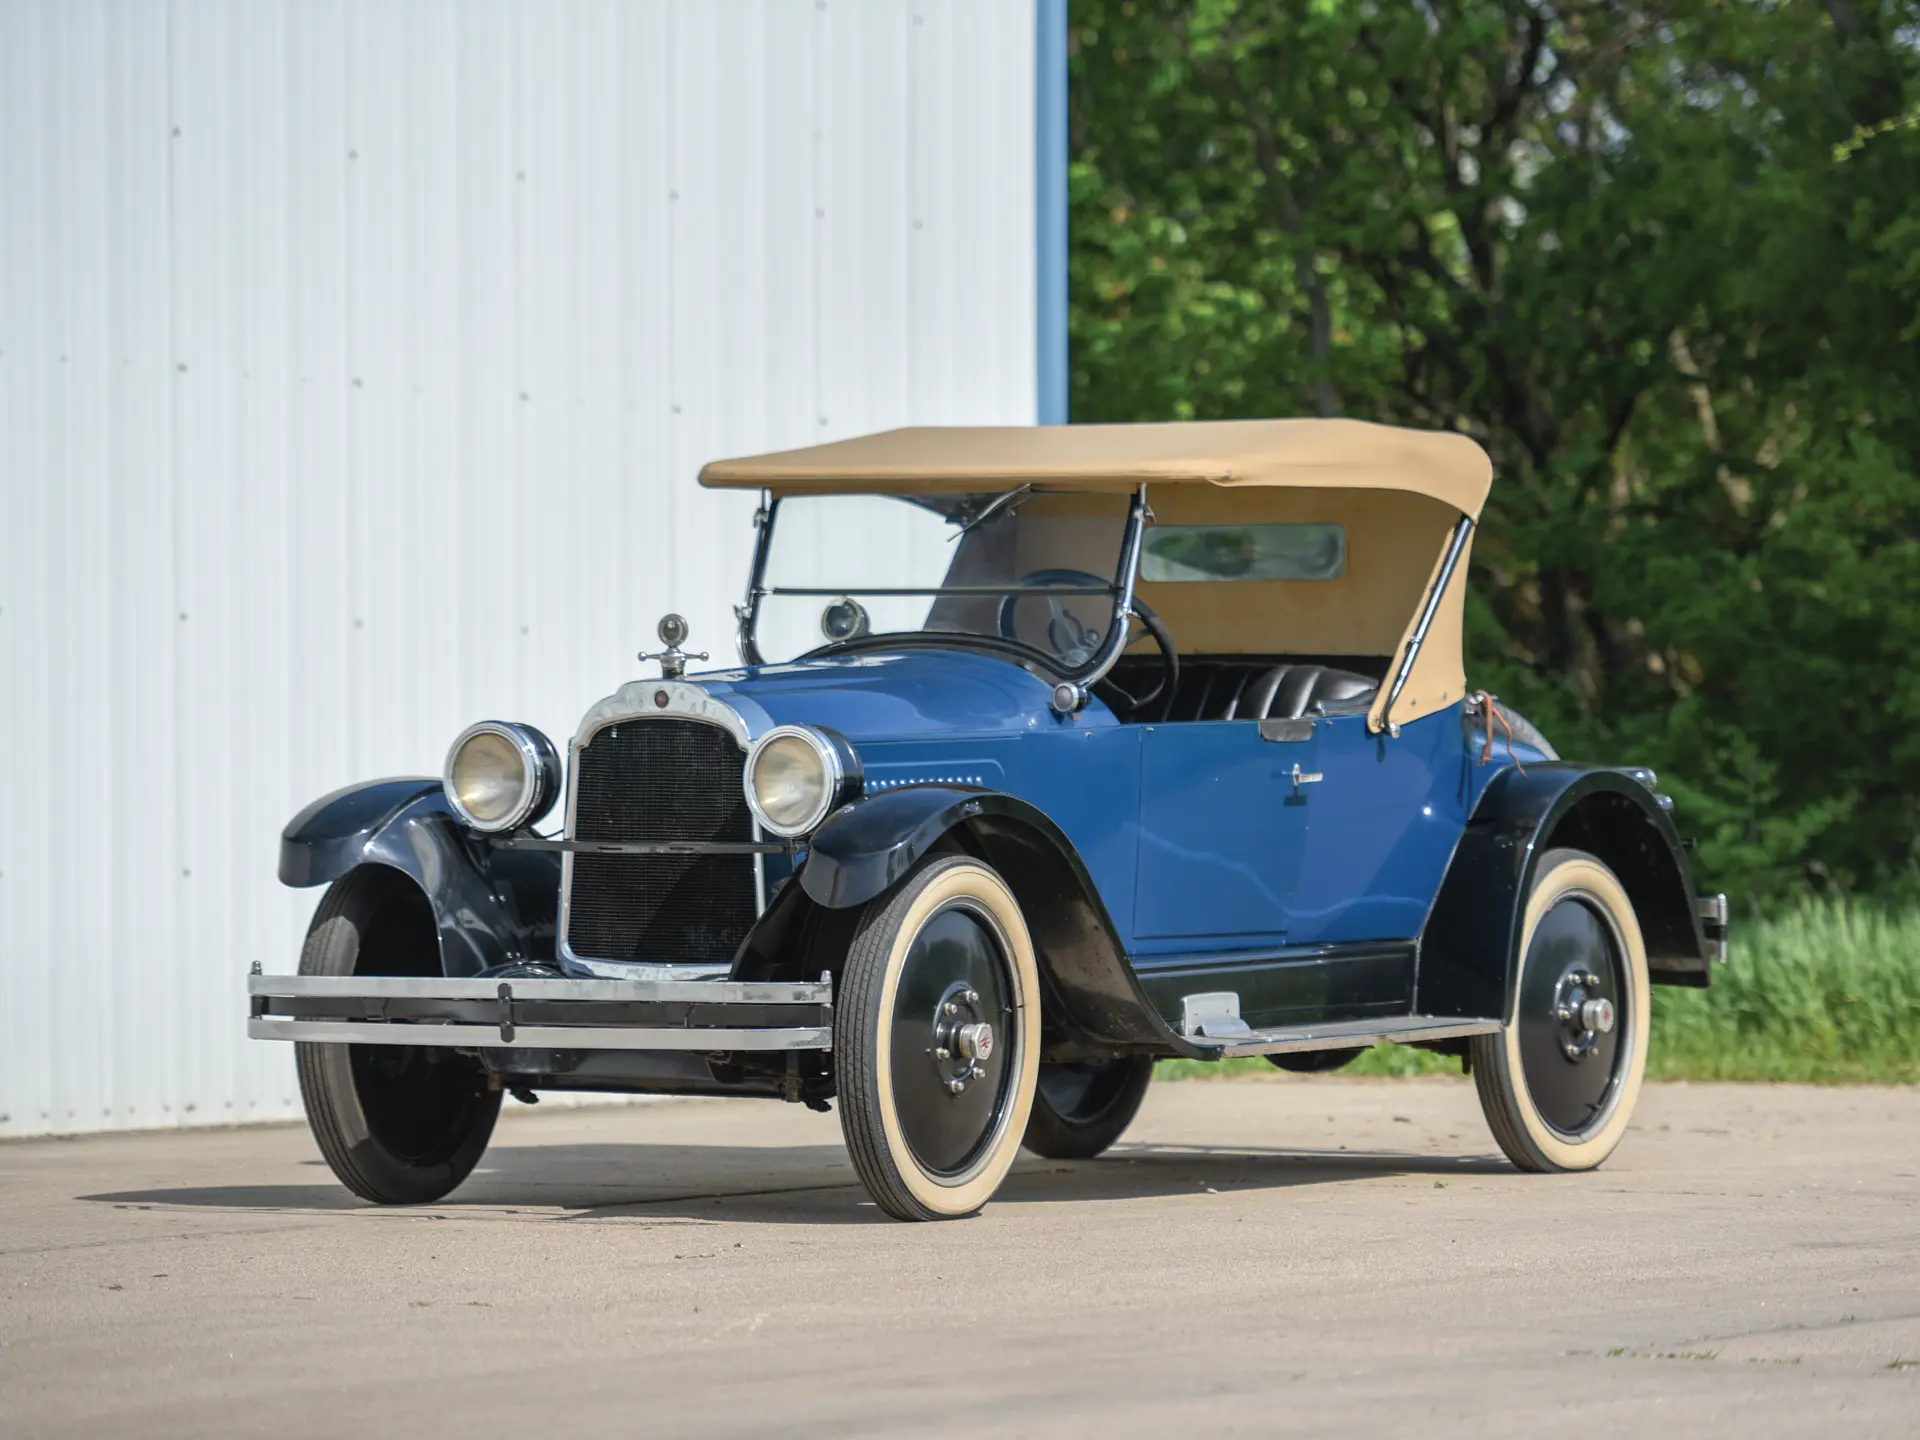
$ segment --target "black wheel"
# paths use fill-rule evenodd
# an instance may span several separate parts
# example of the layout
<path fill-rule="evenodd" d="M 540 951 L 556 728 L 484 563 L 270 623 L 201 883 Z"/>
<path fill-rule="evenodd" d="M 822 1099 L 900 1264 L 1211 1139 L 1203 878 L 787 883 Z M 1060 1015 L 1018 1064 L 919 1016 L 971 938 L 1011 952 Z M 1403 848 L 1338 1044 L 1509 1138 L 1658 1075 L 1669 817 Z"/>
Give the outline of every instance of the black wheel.
<path fill-rule="evenodd" d="M 1086 1159 L 1099 1155 L 1116 1142 L 1138 1112 L 1152 1078 L 1154 1062 L 1151 1057 L 1141 1056 L 1109 1060 L 1039 1065 L 1035 1095 L 1023 1142 L 1027 1149 L 1051 1159 Z"/>
<path fill-rule="evenodd" d="M 1341 1050 L 1305 1051 L 1272 1054 L 1267 1057 L 1274 1066 L 1292 1073 L 1305 1074 L 1330 1072 L 1344 1067 L 1365 1052 L 1359 1048 Z"/>
<path fill-rule="evenodd" d="M 1559 848 L 1543 855 L 1528 899 L 1511 1021 L 1500 1034 L 1473 1037 L 1470 1057 L 1482 1108 L 1501 1150 L 1521 1169 L 1538 1172 L 1594 1169 L 1612 1153 L 1630 1122 L 1644 1072 L 1650 1029 L 1649 979 L 1642 936 L 1629 898 L 1613 873 L 1590 853 Z"/>
<path fill-rule="evenodd" d="M 1017 1153 L 1034 1093 L 1039 1033 L 1038 980 L 1029 933 L 1011 893 L 991 868 L 966 856 L 944 855 L 924 863 L 891 891 L 866 906 L 848 952 L 835 1019 L 835 1063 L 844 1137 L 861 1181 L 880 1208 L 904 1221 L 953 1218 L 974 1213 L 995 1193 Z"/>
<path fill-rule="evenodd" d="M 447 1195 L 468 1177 L 488 1143 L 502 1101 L 477 1060 L 444 1047 L 300 1043 L 296 1047 L 297 1074 L 310 1127 L 323 1156 L 342 1184 L 364 1199 L 384 1204 L 428 1203 Z M 314 916 L 300 962 L 301 975 L 436 975 L 440 973 L 434 917 L 425 897 L 407 877 L 375 865 L 354 870 L 330 887 Z"/>

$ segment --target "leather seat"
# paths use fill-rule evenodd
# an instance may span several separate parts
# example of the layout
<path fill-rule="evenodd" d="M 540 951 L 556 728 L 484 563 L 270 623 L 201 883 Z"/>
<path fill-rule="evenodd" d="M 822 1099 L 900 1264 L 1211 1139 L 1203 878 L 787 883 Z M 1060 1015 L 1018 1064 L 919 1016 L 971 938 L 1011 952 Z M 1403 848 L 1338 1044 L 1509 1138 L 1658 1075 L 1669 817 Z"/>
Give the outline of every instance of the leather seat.
<path fill-rule="evenodd" d="M 1221 718 L 1295 719 L 1313 715 L 1357 713 L 1368 707 L 1378 691 L 1378 682 L 1356 673 L 1322 665 L 1282 663 L 1247 683 L 1229 702 Z"/>

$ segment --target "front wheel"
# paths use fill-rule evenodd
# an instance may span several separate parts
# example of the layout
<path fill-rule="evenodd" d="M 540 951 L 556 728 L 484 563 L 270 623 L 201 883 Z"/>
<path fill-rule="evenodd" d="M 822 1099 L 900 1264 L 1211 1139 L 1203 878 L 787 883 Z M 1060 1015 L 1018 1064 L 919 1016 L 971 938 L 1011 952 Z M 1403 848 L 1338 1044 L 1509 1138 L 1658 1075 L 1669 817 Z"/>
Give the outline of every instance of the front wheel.
<path fill-rule="evenodd" d="M 1497 1143 L 1517 1167 L 1534 1172 L 1591 1170 L 1613 1153 L 1630 1121 L 1644 1074 L 1650 1030 L 1650 986 L 1643 940 L 1631 902 L 1617 878 L 1598 858 L 1579 850 L 1555 849 L 1542 856 L 1527 904 L 1510 1022 L 1502 1032 L 1471 1039 L 1471 1062 L 1482 1107 Z"/>
<path fill-rule="evenodd" d="M 1039 1046 L 1039 986 L 1032 944 L 1018 905 L 997 872 L 968 856 L 944 855 L 923 864 L 889 893 L 867 904 L 848 952 L 836 1015 L 834 1054 L 843 1132 L 856 1171 L 878 1207 L 902 1220 L 948 1219 L 975 1213 L 994 1194 L 1014 1161 L 1033 1101 Z"/>
<path fill-rule="evenodd" d="M 324 1158 L 340 1182 L 360 1197 L 381 1204 L 420 1204 L 440 1199 L 467 1179 L 489 1141 L 502 1100 L 477 1060 L 446 1047 L 301 1043 L 296 1046 L 297 1075 L 310 1128 Z M 301 975 L 438 975 L 440 971 L 434 916 L 425 895 L 404 876 L 382 867 L 369 866 L 350 872 L 329 889 L 314 917 L 300 963 Z"/>

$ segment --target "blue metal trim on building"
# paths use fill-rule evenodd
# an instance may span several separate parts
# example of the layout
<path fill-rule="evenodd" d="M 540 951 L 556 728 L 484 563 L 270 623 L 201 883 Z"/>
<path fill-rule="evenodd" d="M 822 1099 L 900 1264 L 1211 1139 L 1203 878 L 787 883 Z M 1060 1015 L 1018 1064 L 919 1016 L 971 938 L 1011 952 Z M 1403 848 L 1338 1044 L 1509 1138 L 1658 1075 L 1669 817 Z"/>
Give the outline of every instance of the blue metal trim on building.
<path fill-rule="evenodd" d="M 1067 42 L 1068 0 L 1036 0 L 1035 172 L 1037 421 L 1041 424 L 1065 424 L 1068 419 L 1068 234 Z"/>

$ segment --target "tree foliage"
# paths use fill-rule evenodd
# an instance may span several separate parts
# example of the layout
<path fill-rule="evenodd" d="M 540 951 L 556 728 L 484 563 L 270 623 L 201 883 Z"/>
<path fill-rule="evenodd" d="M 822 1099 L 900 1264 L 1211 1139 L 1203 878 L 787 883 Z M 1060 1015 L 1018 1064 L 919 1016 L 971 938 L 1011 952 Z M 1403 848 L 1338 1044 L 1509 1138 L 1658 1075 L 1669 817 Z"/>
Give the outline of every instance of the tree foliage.
<path fill-rule="evenodd" d="M 1799 887 L 1902 890 L 1920 878 L 1920 134 L 1920 0 L 1567 0 L 1072 0 L 1073 414 L 1078 421 L 1340 414 L 1469 432 L 1493 455 L 1497 479 L 1475 550 L 1468 671 L 1541 722 L 1564 752 L 1656 766 L 1678 803 L 1708 879 L 1760 895 Z"/>

